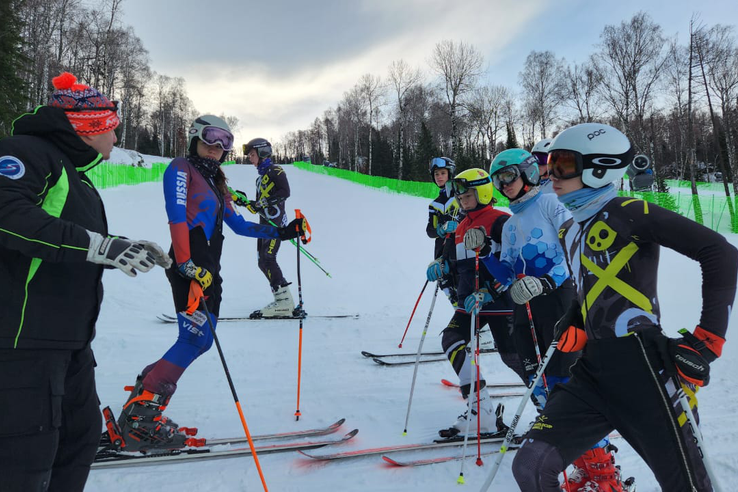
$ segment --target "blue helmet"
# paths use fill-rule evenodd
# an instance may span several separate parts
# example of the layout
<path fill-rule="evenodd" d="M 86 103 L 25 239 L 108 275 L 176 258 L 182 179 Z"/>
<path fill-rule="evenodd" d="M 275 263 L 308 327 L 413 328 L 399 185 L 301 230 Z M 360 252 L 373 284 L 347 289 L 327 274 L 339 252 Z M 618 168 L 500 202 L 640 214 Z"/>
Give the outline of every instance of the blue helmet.
<path fill-rule="evenodd" d="M 537 186 L 540 181 L 540 173 L 538 165 L 538 160 L 530 153 L 522 149 L 515 148 L 506 150 L 497 155 L 493 161 L 490 168 L 490 174 L 495 182 L 495 186 L 499 189 L 501 188 L 499 181 L 494 179 L 496 174 L 506 168 L 513 167 L 519 176 L 523 178 L 523 182 L 529 186 Z"/>

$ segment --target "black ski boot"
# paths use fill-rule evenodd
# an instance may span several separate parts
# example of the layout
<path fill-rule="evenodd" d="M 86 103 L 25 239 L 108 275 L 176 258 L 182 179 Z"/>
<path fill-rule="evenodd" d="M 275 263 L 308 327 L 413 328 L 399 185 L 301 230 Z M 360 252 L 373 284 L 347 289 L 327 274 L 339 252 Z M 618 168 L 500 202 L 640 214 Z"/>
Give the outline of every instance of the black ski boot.
<path fill-rule="evenodd" d="M 118 422 L 120 433 L 125 442 L 124 451 L 139 451 L 144 452 L 148 451 L 177 449 L 185 447 L 188 436 L 184 433 L 178 431 L 178 426 L 162 415 L 171 397 L 153 393 L 144 389 L 137 379 L 137 384 L 134 388 L 119 417 Z"/>

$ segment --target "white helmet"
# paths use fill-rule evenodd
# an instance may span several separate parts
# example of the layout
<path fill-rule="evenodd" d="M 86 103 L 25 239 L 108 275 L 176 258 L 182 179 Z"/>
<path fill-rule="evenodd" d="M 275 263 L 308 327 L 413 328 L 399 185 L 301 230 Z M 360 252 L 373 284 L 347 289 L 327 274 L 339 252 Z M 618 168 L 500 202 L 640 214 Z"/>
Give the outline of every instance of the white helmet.
<path fill-rule="evenodd" d="M 605 124 L 595 123 L 583 123 L 569 128 L 560 133 L 547 148 L 551 160 L 555 151 L 570 151 L 574 153 L 578 173 L 581 175 L 584 185 L 593 188 L 600 188 L 618 179 L 622 178 L 633 159 L 634 152 L 630 142 L 624 134 L 615 128 Z"/>
<path fill-rule="evenodd" d="M 546 138 L 541 140 L 535 144 L 531 150 L 532 154 L 537 152 L 542 153 L 548 153 L 550 144 L 554 140 Z"/>

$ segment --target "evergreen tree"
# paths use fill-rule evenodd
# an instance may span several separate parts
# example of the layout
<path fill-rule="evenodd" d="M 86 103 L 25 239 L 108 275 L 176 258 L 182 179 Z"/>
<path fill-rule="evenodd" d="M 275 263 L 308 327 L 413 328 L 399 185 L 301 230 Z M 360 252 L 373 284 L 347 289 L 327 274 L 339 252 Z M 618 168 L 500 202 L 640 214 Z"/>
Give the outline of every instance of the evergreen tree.
<path fill-rule="evenodd" d="M 26 110 L 29 102 L 25 83 L 20 76 L 29 62 L 22 52 L 23 40 L 21 36 L 22 23 L 18 15 L 20 8 L 21 0 L 6 0 L 0 2 L 0 138 L 10 134 L 12 121 Z"/>
<path fill-rule="evenodd" d="M 514 127 L 508 122 L 506 125 L 507 136 L 506 141 L 506 149 L 516 148 L 520 148 L 520 147 L 517 141 Z"/>
<path fill-rule="evenodd" d="M 434 142 L 432 135 L 425 122 L 421 122 L 420 134 L 415 151 L 415 158 L 411 162 L 411 169 L 407 169 L 403 179 L 417 181 L 425 181 L 429 179 L 428 166 L 431 158 L 439 156 L 439 152 Z"/>

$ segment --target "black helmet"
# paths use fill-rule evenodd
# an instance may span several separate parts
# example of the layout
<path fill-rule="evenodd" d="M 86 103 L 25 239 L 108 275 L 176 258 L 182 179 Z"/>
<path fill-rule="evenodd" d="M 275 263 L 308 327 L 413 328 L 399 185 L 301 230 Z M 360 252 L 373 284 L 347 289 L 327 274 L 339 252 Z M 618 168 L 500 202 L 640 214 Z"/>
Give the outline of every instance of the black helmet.
<path fill-rule="evenodd" d="M 263 138 L 254 138 L 243 146 L 244 155 L 248 156 L 248 154 L 252 149 L 256 149 L 258 156 L 260 161 L 265 159 L 271 157 L 272 153 L 272 147 L 269 141 Z"/>
<path fill-rule="evenodd" d="M 455 176 L 455 171 L 456 167 L 455 163 L 452 159 L 445 157 L 435 157 L 430 160 L 429 165 L 429 170 L 432 181 L 434 177 L 434 171 L 437 169 L 447 169 L 449 174 L 448 178 L 450 182 Z"/>

